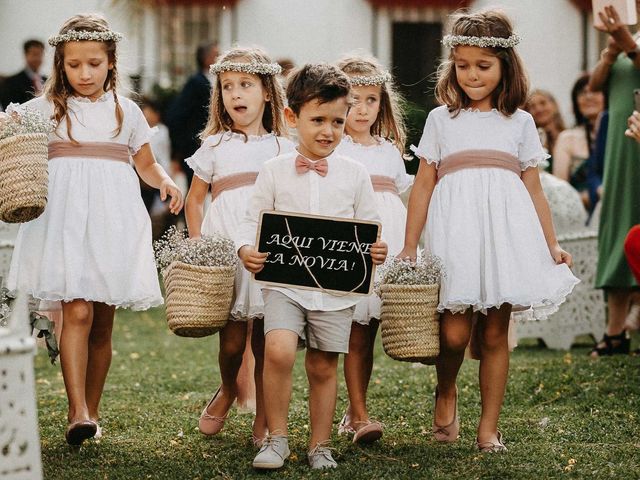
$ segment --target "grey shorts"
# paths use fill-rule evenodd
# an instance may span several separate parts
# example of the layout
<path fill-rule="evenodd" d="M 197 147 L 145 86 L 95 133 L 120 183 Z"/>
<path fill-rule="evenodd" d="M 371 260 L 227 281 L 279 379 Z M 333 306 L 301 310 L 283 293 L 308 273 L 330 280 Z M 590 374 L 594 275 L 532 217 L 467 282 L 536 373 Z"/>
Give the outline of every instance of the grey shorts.
<path fill-rule="evenodd" d="M 353 314 L 355 306 L 348 307 L 344 309 L 335 311 L 326 311 L 308 310 L 281 292 L 265 289 L 263 293 L 264 303 L 264 331 L 265 335 L 272 330 L 283 329 L 292 331 L 297 334 L 303 345 L 325 352 L 348 353 L 349 341 Z"/>

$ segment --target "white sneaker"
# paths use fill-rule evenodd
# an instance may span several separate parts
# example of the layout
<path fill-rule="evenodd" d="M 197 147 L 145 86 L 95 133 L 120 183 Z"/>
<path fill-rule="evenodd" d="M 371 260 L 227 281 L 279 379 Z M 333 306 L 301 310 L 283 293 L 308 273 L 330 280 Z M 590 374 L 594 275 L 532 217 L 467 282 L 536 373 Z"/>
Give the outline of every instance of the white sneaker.
<path fill-rule="evenodd" d="M 253 467 L 257 469 L 276 469 L 281 468 L 284 464 L 284 460 L 289 457 L 290 453 L 287 436 L 272 436 L 270 435 L 265 438 L 259 451 L 253 461 Z"/>
<path fill-rule="evenodd" d="M 332 457 L 331 450 L 329 447 L 325 446 L 321 443 L 318 443 L 312 450 L 308 452 L 308 460 L 312 469 L 337 468 L 337 464 Z"/>

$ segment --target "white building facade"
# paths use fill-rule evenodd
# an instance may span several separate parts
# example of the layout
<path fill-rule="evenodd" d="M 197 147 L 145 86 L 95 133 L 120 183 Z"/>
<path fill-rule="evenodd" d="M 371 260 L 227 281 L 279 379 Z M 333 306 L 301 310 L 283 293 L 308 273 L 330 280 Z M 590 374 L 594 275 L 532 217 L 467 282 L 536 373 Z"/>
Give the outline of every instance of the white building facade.
<path fill-rule="evenodd" d="M 394 72 L 408 98 L 428 107 L 432 105 L 433 73 L 444 51 L 439 42 L 447 27 L 447 16 L 463 5 L 474 10 L 487 7 L 500 7 L 513 19 L 517 31 L 523 39 L 519 49 L 530 76 L 532 87 L 550 90 L 558 100 L 567 123 L 571 124 L 570 90 L 574 81 L 585 68 L 590 70 L 597 59 L 602 40 L 591 26 L 591 14 L 584 8 L 591 2 L 576 0 L 165 0 L 0 0 L 0 75 L 10 75 L 22 68 L 22 42 L 33 37 L 45 40 L 59 29 L 64 20 L 75 13 L 93 11 L 102 12 L 109 20 L 113 29 L 124 33 L 126 37 L 119 49 L 119 72 L 140 78 L 139 89 L 146 93 L 155 83 L 164 87 L 179 86 L 195 68 L 195 46 L 205 40 L 217 41 L 223 50 L 233 45 L 260 45 L 276 59 L 289 58 L 296 64 L 321 61 L 333 62 L 345 53 L 359 50 L 372 53 Z M 52 49 L 48 48 L 43 72 L 47 73 L 51 67 Z"/>

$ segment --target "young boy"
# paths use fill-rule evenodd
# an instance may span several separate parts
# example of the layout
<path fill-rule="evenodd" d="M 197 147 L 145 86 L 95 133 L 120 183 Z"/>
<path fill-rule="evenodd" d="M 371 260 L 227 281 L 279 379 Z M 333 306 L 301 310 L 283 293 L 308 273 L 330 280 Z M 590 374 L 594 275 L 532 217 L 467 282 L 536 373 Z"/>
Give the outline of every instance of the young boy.
<path fill-rule="evenodd" d="M 374 194 L 369 175 L 363 166 L 334 152 L 342 137 L 349 105 L 349 80 L 341 71 L 329 64 L 304 65 L 292 75 L 287 88 L 288 107 L 284 111 L 289 126 L 297 129 L 299 143 L 297 151 L 279 156 L 266 162 L 258 176 L 236 247 L 246 269 L 255 273 L 262 270 L 267 254 L 256 251 L 254 246 L 260 210 L 277 210 L 365 220 L 379 220 Z M 337 366 L 339 353 L 347 353 L 353 309 L 359 297 L 351 295 L 335 296 L 324 292 L 265 286 L 263 292 L 265 307 L 264 320 L 265 348 L 263 382 L 265 407 L 269 434 L 252 464 L 257 469 L 274 469 L 282 467 L 289 453 L 287 434 L 287 421 L 292 381 L 292 371 L 299 339 L 305 342 L 307 347 L 305 365 L 310 387 L 309 405 L 311 421 L 311 435 L 308 457 L 311 468 L 333 468 L 337 466 L 327 445 L 330 438 L 337 394 Z M 386 259 L 387 245 L 379 240 L 370 247 L 373 264 L 381 264 Z"/>

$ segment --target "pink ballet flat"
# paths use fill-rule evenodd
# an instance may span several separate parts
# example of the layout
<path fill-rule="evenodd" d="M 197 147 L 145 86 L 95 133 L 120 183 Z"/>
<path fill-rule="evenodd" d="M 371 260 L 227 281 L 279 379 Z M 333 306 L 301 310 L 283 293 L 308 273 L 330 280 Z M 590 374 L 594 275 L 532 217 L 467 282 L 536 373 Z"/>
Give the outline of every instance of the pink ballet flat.
<path fill-rule="evenodd" d="M 338 426 L 338 435 L 345 435 L 354 434 L 356 433 L 355 429 L 351 426 L 350 420 L 347 413 L 345 413 L 340 422 Z"/>
<path fill-rule="evenodd" d="M 508 451 L 502 440 L 502 434 L 498 430 L 497 435 L 497 443 L 491 442 L 484 442 L 480 443 L 476 438 L 476 448 L 482 453 L 504 453 Z"/>
<path fill-rule="evenodd" d="M 93 437 L 96 433 L 97 429 L 97 424 L 90 420 L 81 420 L 69 424 L 65 433 L 65 438 L 68 444 L 75 447 L 78 447 L 86 440 Z"/>
<path fill-rule="evenodd" d="M 356 422 L 356 424 L 362 424 L 362 426 L 356 430 L 352 440 L 353 443 L 362 444 L 367 444 L 372 443 L 378 440 L 382 437 L 383 433 L 383 425 L 377 421 L 372 421 L 370 420 L 365 422 Z"/>
<path fill-rule="evenodd" d="M 209 407 L 214 401 L 222 389 L 220 386 L 202 412 L 200 417 L 198 426 L 201 433 L 205 435 L 215 435 L 221 431 L 228 416 L 229 412 L 228 410 L 223 417 L 221 417 L 210 415 L 207 411 Z"/>
<path fill-rule="evenodd" d="M 456 391 L 456 399 L 454 411 L 454 416 L 452 422 L 447 425 L 443 426 L 438 425 L 435 420 L 435 405 L 436 407 L 439 393 L 437 386 L 435 391 L 434 412 L 434 416 L 432 430 L 433 435 L 436 441 L 446 443 L 451 443 L 456 441 L 459 437 L 459 429 L 460 431 L 459 419 L 457 409 L 457 388 Z"/>

